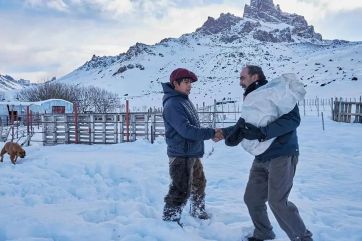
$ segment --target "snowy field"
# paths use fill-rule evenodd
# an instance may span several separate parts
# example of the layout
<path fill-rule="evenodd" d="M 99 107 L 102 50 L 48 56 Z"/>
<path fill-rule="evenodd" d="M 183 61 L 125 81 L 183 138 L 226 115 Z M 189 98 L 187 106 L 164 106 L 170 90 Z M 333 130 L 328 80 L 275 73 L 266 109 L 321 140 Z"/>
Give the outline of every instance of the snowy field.
<path fill-rule="evenodd" d="M 8 155 L 4 159 L 4 163 L 0 164 L 0 241 L 108 241 L 112 240 L 133 241 L 196 241 L 200 240 L 231 241 L 240 241 L 242 236 L 248 235 L 253 229 L 243 198 L 243 194 L 252 160 L 251 156 L 238 147 L 231 148 L 224 145 L 223 141 L 216 144 L 210 141 L 206 142 L 206 154 L 203 160 L 206 176 L 208 181 L 206 202 L 208 211 L 213 215 L 210 221 L 198 221 L 189 216 L 187 205 L 182 216 L 182 221 L 185 225 L 184 230 L 172 223 L 166 223 L 161 220 L 164 196 L 168 189 L 169 180 L 168 171 L 168 162 L 164 140 L 160 138 L 153 145 L 145 141 L 113 145 L 63 145 L 44 147 L 38 143 L 26 148 L 27 154 L 26 159 L 20 159 L 15 166 L 11 164 Z M 306 116 L 302 118 L 302 123 L 298 130 L 301 153 L 294 184 L 290 198 L 298 207 L 307 226 L 314 234 L 315 241 L 362 241 L 362 151 L 361 144 L 362 124 L 352 124 L 338 123 L 326 120 L 326 131 L 322 130 L 321 120 L 317 117 Z M 279 227 L 272 215 L 270 215 L 278 241 L 288 241 L 287 236 Z"/>

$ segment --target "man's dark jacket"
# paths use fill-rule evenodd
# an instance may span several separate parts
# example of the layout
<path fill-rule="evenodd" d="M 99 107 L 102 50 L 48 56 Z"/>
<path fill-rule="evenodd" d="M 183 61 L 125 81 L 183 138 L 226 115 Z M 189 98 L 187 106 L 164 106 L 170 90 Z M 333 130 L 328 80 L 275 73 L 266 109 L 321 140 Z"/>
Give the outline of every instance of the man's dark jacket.
<path fill-rule="evenodd" d="M 165 128 L 165 134 L 167 146 L 167 153 L 169 157 L 176 157 L 180 156 L 185 157 L 196 157 L 201 158 L 204 154 L 204 141 L 213 138 L 215 134 L 214 128 L 204 128 L 200 127 L 200 123 L 197 112 L 191 101 L 189 100 L 188 96 L 174 90 L 170 83 L 162 83 L 164 93 L 163 100 L 163 116 Z"/>
<path fill-rule="evenodd" d="M 274 158 L 286 155 L 298 155 L 299 153 L 298 140 L 296 128 L 299 126 L 301 120 L 297 104 L 289 113 L 283 115 L 267 125 L 267 126 L 259 128 L 264 135 L 266 140 L 277 137 L 272 143 L 270 147 L 263 153 L 255 157 L 259 161 L 267 161 Z M 245 90 L 244 96 L 245 96 L 254 90 L 267 83 L 267 81 L 255 82 Z M 233 127 L 224 128 L 223 130 L 225 137 L 229 134 L 233 128 Z"/>

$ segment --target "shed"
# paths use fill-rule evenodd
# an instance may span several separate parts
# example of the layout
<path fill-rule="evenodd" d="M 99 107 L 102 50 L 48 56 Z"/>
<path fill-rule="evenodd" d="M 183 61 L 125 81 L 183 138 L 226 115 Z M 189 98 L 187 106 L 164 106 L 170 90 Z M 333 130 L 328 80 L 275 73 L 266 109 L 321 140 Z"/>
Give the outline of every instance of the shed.
<path fill-rule="evenodd" d="M 25 119 L 27 106 L 29 106 L 29 110 L 34 114 L 55 113 L 60 113 L 58 114 L 67 113 L 73 113 L 73 103 L 65 100 L 59 99 L 49 99 L 44 101 L 32 102 L 21 102 L 17 101 L 9 102 L 0 102 L 0 113 L 1 123 L 6 123 L 10 118 L 12 114 L 15 120 L 20 121 Z"/>

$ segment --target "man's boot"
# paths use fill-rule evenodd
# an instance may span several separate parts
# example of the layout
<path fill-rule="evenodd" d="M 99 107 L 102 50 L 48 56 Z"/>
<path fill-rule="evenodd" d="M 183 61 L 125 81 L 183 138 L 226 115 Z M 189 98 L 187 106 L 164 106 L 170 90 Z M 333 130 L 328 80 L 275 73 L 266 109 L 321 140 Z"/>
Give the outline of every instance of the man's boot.
<path fill-rule="evenodd" d="M 206 212 L 205 207 L 205 202 L 204 198 L 193 197 L 191 203 L 190 210 L 190 214 L 191 216 L 199 219 L 206 220 L 210 218 L 210 215 Z"/>

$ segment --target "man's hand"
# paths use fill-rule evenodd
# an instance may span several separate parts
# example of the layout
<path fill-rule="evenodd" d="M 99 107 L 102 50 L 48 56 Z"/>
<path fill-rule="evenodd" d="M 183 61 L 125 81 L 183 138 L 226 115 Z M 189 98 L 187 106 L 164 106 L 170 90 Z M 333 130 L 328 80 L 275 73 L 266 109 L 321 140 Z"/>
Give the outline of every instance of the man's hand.
<path fill-rule="evenodd" d="M 217 142 L 223 139 L 224 139 L 223 133 L 221 129 L 219 128 L 215 128 L 215 135 L 213 139 L 211 139 L 215 142 Z"/>
<path fill-rule="evenodd" d="M 240 117 L 237 122 L 236 125 L 241 128 L 245 128 L 245 120 L 244 119 Z"/>
<path fill-rule="evenodd" d="M 236 146 L 243 140 L 244 136 L 243 129 L 245 124 L 245 120 L 242 118 L 240 118 L 236 124 L 234 126 L 232 130 L 225 139 L 225 144 L 228 146 Z"/>
<path fill-rule="evenodd" d="M 249 123 L 245 123 L 245 127 L 241 129 L 244 135 L 244 138 L 248 140 L 256 140 L 263 141 L 265 140 L 265 136 L 259 128 Z"/>

